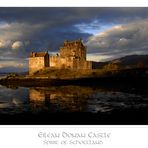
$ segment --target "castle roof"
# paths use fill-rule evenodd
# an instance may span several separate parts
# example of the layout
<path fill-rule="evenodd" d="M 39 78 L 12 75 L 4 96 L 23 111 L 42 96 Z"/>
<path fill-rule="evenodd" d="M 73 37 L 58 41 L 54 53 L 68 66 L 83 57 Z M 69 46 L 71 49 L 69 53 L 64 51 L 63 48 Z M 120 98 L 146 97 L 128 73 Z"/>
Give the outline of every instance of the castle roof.
<path fill-rule="evenodd" d="M 49 53 L 45 52 L 31 52 L 30 57 L 43 57 L 47 55 Z"/>

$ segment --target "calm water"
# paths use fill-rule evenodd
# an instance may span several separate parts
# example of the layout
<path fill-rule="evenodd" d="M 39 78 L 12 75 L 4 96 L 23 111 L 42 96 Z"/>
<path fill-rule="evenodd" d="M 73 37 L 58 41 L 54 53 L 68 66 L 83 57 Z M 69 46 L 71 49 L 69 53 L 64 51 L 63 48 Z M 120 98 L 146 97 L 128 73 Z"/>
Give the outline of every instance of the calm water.
<path fill-rule="evenodd" d="M 147 91 L 144 92 L 138 91 L 134 88 L 130 89 L 134 91 L 129 91 L 125 92 L 114 89 L 104 88 L 98 88 L 75 86 L 48 87 L 33 87 L 29 88 L 25 87 L 17 87 L 9 86 L 9 88 L 4 86 L 0 86 L 0 114 L 10 114 L 25 113 L 27 112 L 37 114 L 41 112 L 49 112 L 53 113 L 58 112 L 83 112 L 100 113 L 98 112 L 105 113 L 109 113 L 113 111 L 115 109 L 124 109 L 135 108 L 135 109 L 148 107 L 148 95 Z"/>

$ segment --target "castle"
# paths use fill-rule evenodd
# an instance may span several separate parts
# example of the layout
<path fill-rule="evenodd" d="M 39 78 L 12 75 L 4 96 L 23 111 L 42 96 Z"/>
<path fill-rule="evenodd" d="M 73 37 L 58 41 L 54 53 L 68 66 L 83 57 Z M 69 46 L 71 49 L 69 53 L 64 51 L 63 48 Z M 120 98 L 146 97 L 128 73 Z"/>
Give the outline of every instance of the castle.
<path fill-rule="evenodd" d="M 88 69 L 92 69 L 92 62 L 86 60 L 86 46 L 84 46 L 81 39 L 74 41 L 70 41 L 66 40 L 63 45 L 60 49 L 60 53 L 55 55 L 49 55 L 48 52 L 33 52 L 30 54 L 29 61 L 29 73 L 30 75 L 36 72 L 47 67 L 59 69 L 71 69 L 75 70 Z"/>

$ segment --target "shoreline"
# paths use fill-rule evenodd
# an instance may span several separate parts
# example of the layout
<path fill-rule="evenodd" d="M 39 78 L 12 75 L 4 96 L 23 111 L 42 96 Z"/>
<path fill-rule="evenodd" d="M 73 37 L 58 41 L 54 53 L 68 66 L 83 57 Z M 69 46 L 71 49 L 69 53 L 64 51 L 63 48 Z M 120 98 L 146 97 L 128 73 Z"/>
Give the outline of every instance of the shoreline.
<path fill-rule="evenodd" d="M 65 70 L 67 71 L 57 70 L 52 70 L 41 73 L 34 75 L 23 75 L 13 74 L 13 73 L 8 75 L 4 78 L 0 78 L 0 84 L 3 85 L 7 85 L 26 86 L 31 86 L 29 87 L 36 86 L 56 86 L 69 85 L 96 86 L 103 85 L 107 86 L 112 85 L 110 86 L 116 85 L 114 86 L 130 85 L 138 87 L 142 87 L 147 88 L 148 82 L 148 68 L 136 68 L 134 69 L 126 69 L 113 71 L 108 71 L 99 73 L 99 70 L 95 70 L 90 72 L 73 71 Z"/>
<path fill-rule="evenodd" d="M 94 77 L 76 78 L 68 78 L 64 79 L 54 78 L 36 77 L 27 77 L 21 78 L 23 77 L 9 78 L 4 78 L 0 79 L 0 84 L 6 86 L 6 85 L 23 86 L 29 87 L 38 86 L 44 87 L 45 86 L 54 86 L 71 85 L 89 86 L 95 86 L 104 85 L 111 86 L 109 85 L 113 86 L 124 85 L 130 85 L 138 87 L 146 87 L 147 89 L 148 81 L 148 77 L 116 77 L 110 76 L 112 77 Z"/>

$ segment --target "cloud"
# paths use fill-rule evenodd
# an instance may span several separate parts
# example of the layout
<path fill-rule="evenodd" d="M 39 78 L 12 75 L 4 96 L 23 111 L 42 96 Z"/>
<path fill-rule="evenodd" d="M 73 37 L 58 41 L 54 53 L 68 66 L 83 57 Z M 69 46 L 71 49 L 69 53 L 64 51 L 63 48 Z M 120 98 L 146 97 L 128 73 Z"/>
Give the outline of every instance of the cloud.
<path fill-rule="evenodd" d="M 17 61 L 13 61 L 3 62 L 1 60 L 0 68 L 7 67 L 9 66 L 19 68 L 24 67 L 22 66 L 26 64 L 24 63 L 20 60 L 15 60 Z"/>
<path fill-rule="evenodd" d="M 87 54 L 87 60 L 94 61 L 100 61 L 105 62 L 103 61 L 108 61 L 114 57 L 111 55 L 105 55 L 95 54 L 97 53 L 94 54 L 90 53 L 92 54 Z"/>
<path fill-rule="evenodd" d="M 18 8 L 10 8 L 5 7 L 0 9 L 0 55 L 7 58 L 5 59 L 0 59 L 0 62 L 7 62 L 8 59 L 8 64 L 12 66 L 11 62 L 10 57 L 14 58 L 14 61 L 18 62 L 18 57 L 22 63 L 28 56 L 31 51 L 43 51 L 48 50 L 52 52 L 57 52 L 62 45 L 65 39 L 74 40 L 80 38 L 84 39 L 84 43 L 87 43 L 89 53 L 91 53 L 91 57 L 97 59 L 97 56 L 99 56 L 99 60 L 103 60 L 111 58 L 115 58 L 130 53 L 128 54 L 136 53 L 143 54 L 147 53 L 147 25 L 146 20 L 148 17 L 148 8 L 114 8 L 92 7 L 94 8 L 75 7 L 67 8 L 57 7 L 38 8 L 40 7 Z"/>
<path fill-rule="evenodd" d="M 12 23 L 5 22 L 1 22 L 0 25 L 0 40 L 6 41 L 11 40 L 11 41 L 18 40 L 24 40 L 29 38 L 27 37 L 31 37 L 33 36 L 37 33 L 41 31 L 41 30 L 45 28 L 46 25 L 42 24 L 44 23 L 40 24 L 35 24 L 32 26 L 31 24 L 24 22 L 25 23 L 15 22 L 10 22 Z"/>
<path fill-rule="evenodd" d="M 90 52 L 103 54 L 108 56 L 112 56 L 114 58 L 126 55 L 139 53 L 140 54 L 148 54 L 148 50 L 147 52 L 148 46 L 148 19 L 144 19 L 142 20 L 135 21 L 125 24 L 121 25 L 117 25 L 103 32 L 102 32 L 90 37 L 87 42 L 88 51 Z"/>
<path fill-rule="evenodd" d="M 19 41 L 17 41 L 12 44 L 12 49 L 16 50 L 22 48 L 24 46 L 23 42 Z"/>
<path fill-rule="evenodd" d="M 3 68 L 5 66 L 2 64 L 0 64 L 0 68 Z"/>
<path fill-rule="evenodd" d="M 6 57 L 0 56 L 0 72 L 16 72 L 27 71 L 28 69 L 27 70 L 28 64 L 28 63 L 27 59 L 15 58 L 10 57 Z"/>
<path fill-rule="evenodd" d="M 5 46 L 4 42 L 0 41 L 0 48 L 4 48 Z"/>
<path fill-rule="evenodd" d="M 0 54 L 3 55 L 8 56 L 11 54 L 12 57 L 24 57 L 28 56 L 30 48 L 33 47 L 33 48 L 37 47 L 36 42 L 38 42 L 37 38 L 39 33 L 41 32 L 45 29 L 47 24 L 41 23 L 43 24 L 38 23 L 38 24 L 31 25 L 30 23 L 26 22 L 9 22 L 6 20 L 2 22 L 0 20 Z M 23 50 L 19 51 L 19 49 L 20 48 Z M 38 40 L 41 41 L 41 39 Z M 17 50 L 17 54 L 16 52 Z"/>

